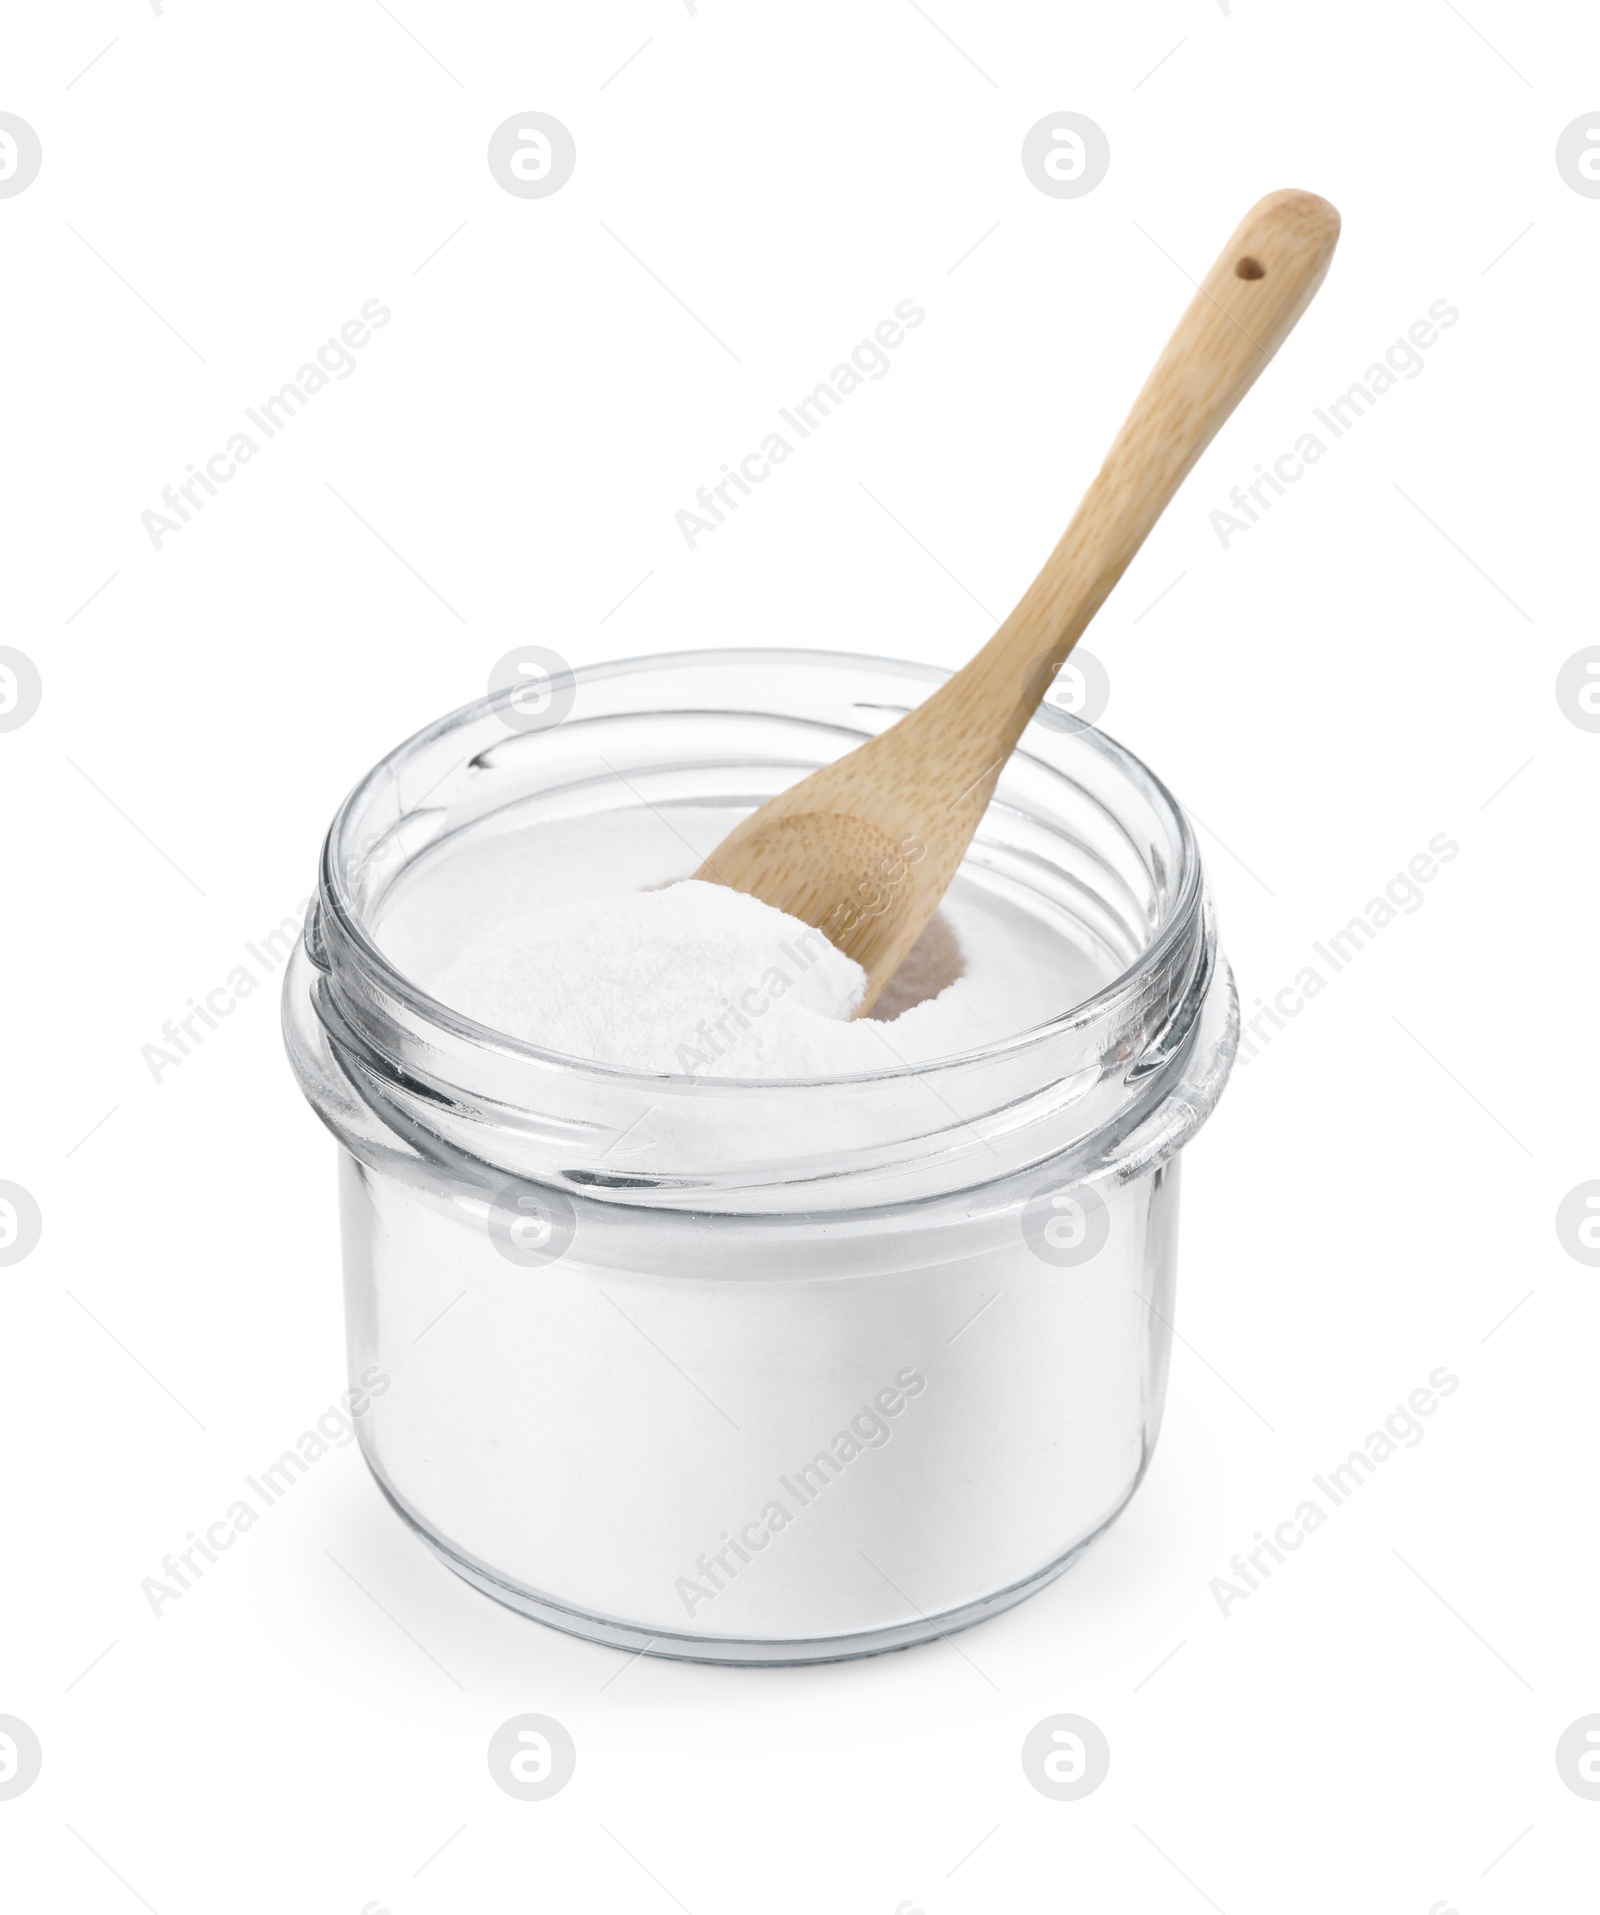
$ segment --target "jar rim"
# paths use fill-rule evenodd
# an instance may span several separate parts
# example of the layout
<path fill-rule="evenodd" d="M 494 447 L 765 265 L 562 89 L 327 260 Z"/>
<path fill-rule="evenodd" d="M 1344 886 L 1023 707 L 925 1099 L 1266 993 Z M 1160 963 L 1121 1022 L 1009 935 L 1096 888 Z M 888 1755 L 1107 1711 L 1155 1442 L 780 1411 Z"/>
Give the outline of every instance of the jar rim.
<path fill-rule="evenodd" d="M 835 1091 L 964 1070 L 995 1059 L 1021 1057 L 1112 1018 L 1119 1003 L 1138 1000 L 1143 984 L 1171 963 L 1174 945 L 1191 935 L 1205 895 L 1199 850 L 1186 815 L 1164 782 L 1128 748 L 1091 723 L 1076 724 L 1073 731 L 1162 811 L 1178 853 L 1162 915 L 1133 959 L 1088 998 L 1025 1030 L 938 1057 L 871 1071 L 797 1077 L 694 1076 L 614 1065 L 561 1052 L 482 1024 L 431 995 L 390 960 L 366 926 L 350 889 L 343 840 L 379 786 L 398 782 L 401 772 L 429 747 L 508 705 L 514 691 L 497 691 L 475 699 L 419 729 L 379 759 L 341 802 L 324 840 L 311 936 L 326 950 L 330 942 L 357 965 L 367 985 L 454 1039 L 539 1066 L 638 1089 L 693 1084 L 697 1095 L 736 1099 L 754 1093 Z M 760 663 L 884 670 L 937 685 L 953 675 L 946 668 L 874 654 L 795 647 L 726 647 L 643 654 L 566 669 L 574 687 L 661 669 Z M 1059 770 L 1026 751 L 1027 730 L 1012 756 L 1061 777 Z"/>

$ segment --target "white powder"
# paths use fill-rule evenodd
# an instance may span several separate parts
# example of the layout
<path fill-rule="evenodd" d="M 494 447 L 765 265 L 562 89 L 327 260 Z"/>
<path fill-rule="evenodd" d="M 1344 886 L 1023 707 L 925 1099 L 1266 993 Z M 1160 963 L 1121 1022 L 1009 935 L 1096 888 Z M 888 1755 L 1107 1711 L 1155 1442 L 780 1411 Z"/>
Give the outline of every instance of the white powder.
<path fill-rule="evenodd" d="M 926 1634 L 923 1622 L 1022 1587 L 1111 1517 L 1137 1481 L 1159 1422 L 1177 1190 L 1171 1174 L 1104 1188 L 1109 1235 L 1093 1260 L 1065 1269 L 1031 1242 L 1020 1211 L 960 1197 L 878 1211 L 760 1216 L 652 1212 L 641 1205 L 584 1200 L 569 1248 L 538 1268 L 518 1268 L 485 1227 L 483 1200 L 441 1206 L 431 1184 L 346 1162 L 343 1202 L 353 1370 L 377 1363 L 393 1383 L 363 1421 L 362 1442 L 383 1479 L 455 1566 L 498 1596 L 551 1598 L 550 1619 L 621 1618 L 631 1647 L 684 1637 L 823 1652 L 880 1631 Z M 1083 955 L 1067 917 L 968 866 L 947 895 L 937 925 L 879 1003 L 898 1016 L 850 1021 L 862 973 L 805 926 L 729 890 L 685 881 L 741 814 L 728 807 L 675 807 L 567 820 L 524 816 L 451 836 L 408 868 L 385 899 L 375 931 L 389 959 L 423 988 L 481 1022 L 567 1053 L 681 1073 L 680 1045 L 715 1053 L 702 1073 L 751 1077 L 876 1069 L 948 1055 L 1038 1025 L 1096 990 L 1110 971 Z M 735 1163 L 752 1147 L 753 1109 L 783 1098 L 738 1090 L 703 1100 L 726 1125 L 718 1156 Z M 930 1098 L 930 1125 L 960 1127 L 959 1113 Z"/>
<path fill-rule="evenodd" d="M 869 1018 L 852 1021 L 866 974 L 818 931 L 750 896 L 681 876 L 697 840 L 713 849 L 736 815 L 703 810 L 675 815 L 674 831 L 649 814 L 625 813 L 502 830 L 417 865 L 386 902 L 379 932 L 390 957 L 431 995 L 484 1025 L 568 1056 L 645 1071 L 747 1079 L 829 1077 L 884 1070 L 956 1054 L 1034 1026 L 1094 992 L 1104 975 L 1062 941 L 1059 931 L 962 879 Z"/>
<path fill-rule="evenodd" d="M 497 925 L 451 965 L 435 986 L 441 998 L 482 1023 L 572 1056 L 644 1070 L 769 1077 L 815 1076 L 876 1066 L 843 1061 L 856 1034 L 847 1021 L 862 997 L 865 972 L 817 932 L 748 895 L 690 880 L 659 891 L 636 893 L 602 905 L 572 904 Z"/>

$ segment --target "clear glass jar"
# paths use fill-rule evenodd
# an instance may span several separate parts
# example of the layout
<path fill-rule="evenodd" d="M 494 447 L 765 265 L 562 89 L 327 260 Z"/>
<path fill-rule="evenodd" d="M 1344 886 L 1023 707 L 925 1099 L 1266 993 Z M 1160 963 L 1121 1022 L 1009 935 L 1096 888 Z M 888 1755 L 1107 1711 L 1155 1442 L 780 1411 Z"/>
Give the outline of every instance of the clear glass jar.
<path fill-rule="evenodd" d="M 285 1039 L 302 1088 L 339 1143 L 350 1371 L 365 1394 L 385 1378 L 360 1426 L 366 1461 L 397 1510 L 453 1569 L 485 1592 L 540 1621 L 619 1647 L 726 1663 L 799 1663 L 896 1649 L 983 1619 L 1051 1581 L 1121 1511 L 1147 1466 L 1160 1423 L 1170 1345 L 1181 1148 L 1213 1108 L 1234 1057 L 1238 1011 L 1188 823 L 1157 778 L 1103 733 L 1051 713 L 1032 724 L 1001 779 L 962 874 L 1047 924 L 1113 980 L 1088 1001 L 1023 1034 L 935 1063 L 822 1081 L 745 1081 L 645 1074 L 562 1057 L 471 1023 L 397 973 L 373 933 L 383 899 L 419 858 L 445 858 L 486 830 L 642 805 L 751 807 L 895 721 L 944 676 L 929 667 L 839 654 L 751 649 L 605 663 L 572 674 L 570 711 L 544 729 L 513 730 L 507 693 L 482 700 L 424 730 L 381 762 L 339 809 L 324 848 L 317 897 L 285 984 Z"/>

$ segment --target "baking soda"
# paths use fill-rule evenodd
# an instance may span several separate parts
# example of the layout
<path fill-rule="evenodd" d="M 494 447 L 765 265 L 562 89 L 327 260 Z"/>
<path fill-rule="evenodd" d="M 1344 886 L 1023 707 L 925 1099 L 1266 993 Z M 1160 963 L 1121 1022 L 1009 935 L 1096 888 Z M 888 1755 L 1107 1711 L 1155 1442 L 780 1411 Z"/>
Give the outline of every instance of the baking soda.
<path fill-rule="evenodd" d="M 788 1216 L 678 1215 L 577 1195 L 572 1241 L 555 1260 L 521 1268 L 498 1248 L 476 1187 L 449 1205 L 345 1159 L 343 1203 L 353 1363 L 378 1363 L 394 1383 L 363 1426 L 363 1447 L 383 1483 L 463 1575 L 547 1620 L 618 1619 L 629 1647 L 670 1642 L 786 1646 L 925 1634 L 921 1619 L 1011 1599 L 1109 1521 L 1139 1477 L 1158 1423 L 1177 1185 L 1168 1175 L 1104 1190 L 1108 1240 L 1092 1261 L 1067 1269 L 1037 1253 L 1016 1208 L 1048 1175 L 1023 1180 L 1004 1202 L 958 1194 L 882 1210 L 809 1212 L 809 1185 Z M 1045 1023 L 1096 991 L 1110 975 L 1074 943 L 1069 922 L 968 865 L 871 1018 L 854 1019 L 864 973 L 811 928 L 744 895 L 690 878 L 742 813 L 725 806 L 485 824 L 444 839 L 397 878 L 373 925 L 387 958 L 431 995 L 477 1022 L 548 1049 L 626 1069 L 721 1079 L 703 1098 L 713 1169 L 777 1147 L 779 1092 L 725 1081 L 849 1076 L 957 1054 Z M 963 1127 L 959 1111 L 929 1094 L 930 1151 Z M 638 1131 L 668 1136 L 673 1116 L 641 1085 Z M 857 1121 L 840 1086 L 840 1133 Z"/>
<path fill-rule="evenodd" d="M 866 973 L 814 928 L 746 894 L 681 876 L 696 840 L 712 849 L 739 814 L 696 810 L 665 826 L 652 814 L 627 813 L 502 831 L 417 865 L 386 903 L 379 935 L 393 961 L 434 997 L 476 1022 L 565 1056 L 645 1072 L 734 1079 L 830 1078 L 882 1071 L 954 1056 L 1031 1028 L 1069 1009 L 1104 983 L 1104 974 L 1030 914 L 961 877 L 869 1018 L 854 1019 Z"/>

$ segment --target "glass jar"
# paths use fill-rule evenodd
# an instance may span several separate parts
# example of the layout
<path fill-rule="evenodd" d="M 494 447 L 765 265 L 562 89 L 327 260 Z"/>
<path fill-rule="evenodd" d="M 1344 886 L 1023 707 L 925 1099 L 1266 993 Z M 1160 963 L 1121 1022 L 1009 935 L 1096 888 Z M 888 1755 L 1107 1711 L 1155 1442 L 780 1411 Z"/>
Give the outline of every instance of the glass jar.
<path fill-rule="evenodd" d="M 1106 735 L 1047 708 L 1023 735 L 963 866 L 963 880 L 1029 912 L 1112 981 L 1041 1026 L 957 1057 L 830 1080 L 762 1081 L 647 1074 L 563 1057 L 472 1023 L 398 974 L 374 933 L 385 897 L 420 859 L 449 859 L 486 831 L 641 806 L 750 808 L 892 723 L 945 676 L 929 667 L 825 652 L 739 650 L 611 662 L 573 672 L 542 723 L 496 693 L 423 730 L 375 767 L 340 808 L 325 844 L 316 899 L 284 986 L 286 1045 L 303 1090 L 339 1142 L 350 1371 L 371 1406 L 359 1423 L 365 1459 L 397 1511 L 457 1574 L 530 1617 L 619 1648 L 725 1663 L 790 1663 L 871 1654 L 946 1634 L 1014 1604 L 1059 1574 L 1125 1506 L 1147 1466 L 1160 1424 L 1170 1346 L 1181 1150 L 1219 1097 L 1237 1042 L 1237 1005 L 1188 823 L 1159 780 Z"/>

